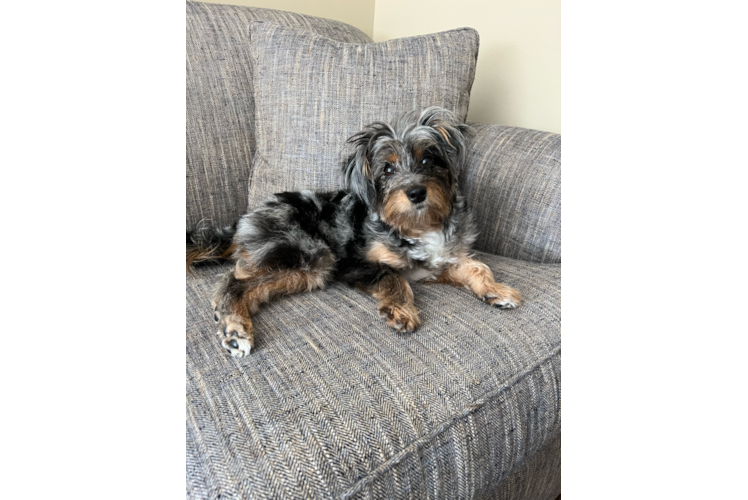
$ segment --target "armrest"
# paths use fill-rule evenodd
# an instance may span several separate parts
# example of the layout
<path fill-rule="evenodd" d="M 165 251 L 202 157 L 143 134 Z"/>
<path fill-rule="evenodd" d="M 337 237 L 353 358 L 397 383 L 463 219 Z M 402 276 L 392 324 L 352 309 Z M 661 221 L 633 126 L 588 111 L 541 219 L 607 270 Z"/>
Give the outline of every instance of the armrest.
<path fill-rule="evenodd" d="M 557 134 L 506 126 L 471 123 L 477 133 L 470 144 L 466 165 L 460 173 L 461 188 L 473 212 L 480 234 L 474 246 L 478 250 L 513 258 L 537 262 L 550 263 L 561 263 L 561 136 Z"/>

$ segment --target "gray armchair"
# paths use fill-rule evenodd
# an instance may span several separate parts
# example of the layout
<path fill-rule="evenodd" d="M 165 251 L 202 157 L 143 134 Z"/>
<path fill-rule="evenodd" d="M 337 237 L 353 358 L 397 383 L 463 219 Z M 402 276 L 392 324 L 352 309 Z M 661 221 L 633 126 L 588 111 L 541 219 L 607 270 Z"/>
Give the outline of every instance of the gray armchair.
<path fill-rule="evenodd" d="M 498 311 L 476 300 L 468 291 L 441 285 L 413 285 L 423 324 L 414 334 L 394 334 L 377 315 L 376 299 L 338 283 L 318 292 L 278 299 L 252 319 L 260 335 L 250 357 L 230 358 L 218 343 L 209 300 L 214 283 L 231 265 L 203 265 L 187 276 L 187 496 L 191 498 L 478 498 L 552 500 L 560 494 L 560 135 L 495 125 L 473 124 L 477 131 L 460 182 L 481 230 L 475 254 L 493 270 L 497 280 L 522 290 L 526 303 L 517 310 Z M 267 9 L 187 2 L 187 227 L 205 219 L 217 225 L 228 225 L 246 211 L 254 144 L 252 82 L 247 50 L 247 23 L 257 18 L 308 30 L 343 42 L 372 42 L 361 31 L 339 22 Z"/>

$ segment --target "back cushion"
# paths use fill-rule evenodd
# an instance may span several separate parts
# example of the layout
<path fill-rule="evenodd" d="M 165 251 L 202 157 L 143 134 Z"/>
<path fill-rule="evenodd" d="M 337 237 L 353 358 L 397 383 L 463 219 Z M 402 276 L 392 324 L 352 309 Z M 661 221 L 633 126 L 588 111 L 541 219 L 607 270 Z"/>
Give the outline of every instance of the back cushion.
<path fill-rule="evenodd" d="M 266 22 L 252 22 L 250 28 L 252 39 L 250 51 L 254 66 L 256 149 L 249 188 L 249 207 L 255 206 L 275 192 L 306 190 L 339 190 L 344 182 L 339 170 L 348 151 L 346 139 L 373 121 L 390 121 L 405 112 L 437 106 L 453 111 L 462 122 L 467 114 L 479 45 L 478 32 L 468 27 L 437 33 L 366 44 L 341 43 L 311 33 Z"/>
<path fill-rule="evenodd" d="M 367 43 L 372 40 L 358 29 L 341 22 L 275 10 L 193 2 L 187 2 L 186 29 L 187 138 L 186 221 L 188 230 L 204 218 L 211 225 L 221 226 L 230 224 L 246 211 L 248 180 L 255 149 L 253 81 L 249 50 L 248 24 L 254 20 L 265 20 L 314 33 L 341 42 Z"/>

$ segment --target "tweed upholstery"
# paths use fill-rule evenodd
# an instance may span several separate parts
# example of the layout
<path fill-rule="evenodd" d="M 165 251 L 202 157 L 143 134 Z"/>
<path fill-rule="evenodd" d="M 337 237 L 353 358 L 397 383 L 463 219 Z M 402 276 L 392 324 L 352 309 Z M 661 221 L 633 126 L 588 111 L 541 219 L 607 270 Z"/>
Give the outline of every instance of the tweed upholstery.
<path fill-rule="evenodd" d="M 256 349 L 245 359 L 229 358 L 219 344 L 209 305 L 210 292 L 219 273 L 232 268 L 228 265 L 200 267 L 187 283 L 187 489 L 189 498 L 553 498 L 558 492 L 558 438 L 560 431 L 560 267 L 480 254 L 476 257 L 489 265 L 499 280 L 520 289 L 527 299 L 521 309 L 502 311 L 490 308 L 466 290 L 447 286 L 415 284 L 413 288 L 424 325 L 414 334 L 395 334 L 376 313 L 376 299 L 337 283 L 324 290 L 280 299 L 263 308 L 254 320 L 258 333 Z"/>
<path fill-rule="evenodd" d="M 480 250 L 509 257 L 537 262 L 552 263 L 561 263 L 561 135 L 513 127 L 472 123 L 477 133 L 469 148 L 469 155 L 466 166 L 460 174 L 461 188 L 472 208 L 481 234 L 473 247 Z"/>
<path fill-rule="evenodd" d="M 339 171 L 346 154 L 346 139 L 372 121 L 389 121 L 406 111 L 437 105 L 454 111 L 462 121 L 466 118 L 479 44 L 477 31 L 469 28 L 369 44 L 342 43 L 311 33 L 264 22 L 250 24 L 255 98 L 256 148 L 249 189 L 249 205 L 254 206 L 273 193 L 305 189 L 336 190 L 343 186 Z"/>
<path fill-rule="evenodd" d="M 502 480 L 494 491 L 484 498 L 488 500 L 554 500 L 561 494 L 561 432 L 554 436 L 549 442 L 509 476 Z"/>
<path fill-rule="evenodd" d="M 262 19 L 312 32 L 338 41 L 365 43 L 371 41 L 365 34 L 353 27 L 340 22 L 274 10 L 192 2 L 186 2 L 187 43 L 186 50 L 187 106 L 187 199 L 186 222 L 188 231 L 201 219 L 206 219 L 219 226 L 231 224 L 247 210 L 247 184 L 255 146 L 254 103 L 251 65 L 249 55 L 248 23 L 253 20 Z"/>

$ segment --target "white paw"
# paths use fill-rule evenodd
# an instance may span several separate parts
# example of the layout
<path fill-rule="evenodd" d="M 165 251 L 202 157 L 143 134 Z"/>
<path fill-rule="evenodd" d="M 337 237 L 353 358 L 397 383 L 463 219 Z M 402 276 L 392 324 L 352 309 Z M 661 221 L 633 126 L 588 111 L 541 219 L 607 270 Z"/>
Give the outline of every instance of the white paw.
<path fill-rule="evenodd" d="M 230 314 L 222 318 L 220 317 L 218 335 L 221 340 L 221 346 L 228 351 L 231 356 L 241 358 L 249 354 L 253 345 L 253 333 L 252 326 L 248 319 L 244 319 L 234 314 Z"/>
<path fill-rule="evenodd" d="M 222 346 L 230 353 L 232 357 L 236 357 L 240 358 L 250 354 L 251 349 L 253 345 L 246 339 L 236 337 L 233 337 L 222 340 Z"/>
<path fill-rule="evenodd" d="M 487 302 L 494 307 L 501 309 L 512 309 L 518 307 L 520 304 L 511 298 L 506 298 L 490 297 L 486 296 L 482 299 Z"/>
<path fill-rule="evenodd" d="M 503 309 L 513 309 L 518 307 L 522 304 L 523 298 L 521 294 L 517 290 L 506 287 L 504 289 L 490 292 L 483 295 L 482 300 L 496 308 Z"/>

